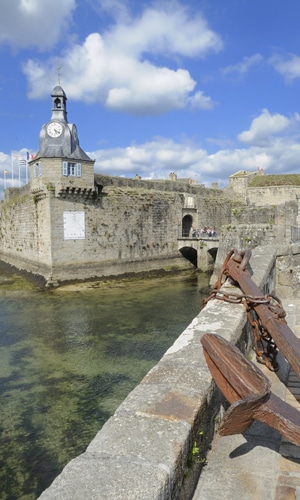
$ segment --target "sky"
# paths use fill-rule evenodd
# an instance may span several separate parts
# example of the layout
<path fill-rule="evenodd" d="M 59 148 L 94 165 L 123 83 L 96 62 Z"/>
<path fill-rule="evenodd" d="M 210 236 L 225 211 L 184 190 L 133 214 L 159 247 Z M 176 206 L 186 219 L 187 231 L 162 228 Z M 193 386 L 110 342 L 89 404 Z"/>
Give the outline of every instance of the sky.
<path fill-rule="evenodd" d="M 171 171 L 179 178 L 189 178 L 209 187 L 217 181 L 221 188 L 227 185 L 229 176 L 240 170 L 255 171 L 262 168 L 266 174 L 299 173 L 300 159 L 300 4 L 299 0 L 67 0 L 0 0 L 0 195 L 4 187 L 23 185 L 28 179 L 27 168 L 18 159 L 25 159 L 27 151 L 34 154 L 39 150 L 39 135 L 42 125 L 51 119 L 51 91 L 60 82 L 67 96 L 68 122 L 76 124 L 82 149 L 95 161 L 95 172 L 132 178 L 137 174 L 143 179 L 167 179 Z"/>

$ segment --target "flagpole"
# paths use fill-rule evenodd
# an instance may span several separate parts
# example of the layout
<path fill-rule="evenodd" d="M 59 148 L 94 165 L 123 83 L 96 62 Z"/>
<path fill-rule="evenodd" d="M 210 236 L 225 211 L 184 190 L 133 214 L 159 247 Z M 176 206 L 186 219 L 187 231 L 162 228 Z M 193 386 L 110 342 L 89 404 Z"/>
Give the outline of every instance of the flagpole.
<path fill-rule="evenodd" d="M 14 162 L 13 157 L 13 151 L 11 154 L 11 167 L 12 183 L 12 188 L 13 186 L 13 179 L 14 181 L 13 177 L 13 173 L 14 165 L 13 167 Z"/>

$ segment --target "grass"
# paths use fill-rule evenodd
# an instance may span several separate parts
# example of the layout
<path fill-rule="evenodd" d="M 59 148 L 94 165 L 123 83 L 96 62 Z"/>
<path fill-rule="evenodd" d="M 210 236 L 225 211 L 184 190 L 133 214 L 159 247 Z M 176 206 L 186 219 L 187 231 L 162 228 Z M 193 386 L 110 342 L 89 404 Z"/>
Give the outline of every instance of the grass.
<path fill-rule="evenodd" d="M 300 174 L 282 174 L 280 175 L 262 175 L 256 176 L 249 182 L 249 187 L 257 187 L 278 186 L 300 186 Z"/>

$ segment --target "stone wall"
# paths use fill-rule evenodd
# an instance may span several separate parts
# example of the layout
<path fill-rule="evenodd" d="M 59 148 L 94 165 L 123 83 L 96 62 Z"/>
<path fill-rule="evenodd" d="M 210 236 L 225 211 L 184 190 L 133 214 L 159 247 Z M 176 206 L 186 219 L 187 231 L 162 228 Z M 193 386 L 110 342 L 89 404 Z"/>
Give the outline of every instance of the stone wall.
<path fill-rule="evenodd" d="M 252 179 L 258 175 L 264 175 L 262 171 L 258 170 L 254 172 L 244 171 L 239 171 L 229 177 L 229 189 L 231 189 L 236 193 L 242 196 L 243 197 L 245 197 L 247 192 L 248 186 Z"/>
<path fill-rule="evenodd" d="M 300 243 L 297 243 L 289 245 L 277 245 L 276 274 L 276 292 L 280 298 L 300 298 L 300 285 L 299 287 L 300 279 Z"/>
<path fill-rule="evenodd" d="M 182 179 L 182 180 L 175 178 L 174 179 L 146 180 L 138 178 L 130 178 L 111 176 L 100 174 L 95 174 L 95 184 L 102 187 L 103 189 L 112 186 L 124 188 L 130 187 L 135 189 L 138 188 L 147 190 L 152 189 L 159 191 L 172 191 L 184 193 L 204 195 L 211 190 L 201 185 L 192 183 L 187 179 Z"/>
<path fill-rule="evenodd" d="M 300 186 L 267 186 L 263 187 L 247 187 L 247 196 L 246 198 L 247 204 L 253 204 L 257 206 L 269 205 L 273 206 L 283 204 L 295 200 L 297 195 L 300 195 Z"/>
<path fill-rule="evenodd" d="M 51 269 L 51 241 L 50 222 L 49 199 L 45 198 L 39 202 L 39 207 L 29 192 L 19 196 L 15 196 L 9 197 L 6 201 L 1 203 L 0 210 L 0 254 L 2 260 L 22 269 L 26 269 L 34 273 L 43 274 L 49 273 Z"/>
<path fill-rule="evenodd" d="M 246 320 L 246 310 L 242 304 L 231 304 L 212 299 L 179 337 L 158 363 L 129 395 L 99 432 L 83 454 L 71 461 L 47 490 L 40 496 L 41 500 L 65 499 L 76 500 L 87 498 L 113 500 L 147 500 L 151 498 L 163 500 L 186 500 L 192 497 L 193 492 L 206 458 L 206 454 L 218 425 L 221 409 L 220 394 L 213 382 L 205 361 L 200 341 L 202 335 L 208 332 L 217 333 L 236 345 L 245 353 L 250 349 L 252 340 Z M 275 274 L 275 255 L 273 247 L 256 248 L 250 260 L 254 281 L 265 294 L 274 289 Z M 237 293 L 236 288 L 228 284 L 224 288 L 231 293 Z"/>
<path fill-rule="evenodd" d="M 164 269 L 169 270 L 192 267 L 190 263 L 178 251 L 178 238 L 182 237 L 184 217 L 196 230 L 206 226 L 214 226 L 220 239 L 221 252 L 218 252 L 217 261 L 222 262 L 224 258 L 222 252 L 228 252 L 234 244 L 238 249 L 271 244 L 276 246 L 289 245 L 292 239 L 291 227 L 297 228 L 299 206 L 292 188 L 280 188 L 294 198 L 276 205 L 273 196 L 277 187 L 265 188 L 259 196 L 260 203 L 247 205 L 231 190 L 209 189 L 183 180 L 150 181 L 95 175 L 95 190 L 90 183 L 87 190 L 82 183 L 73 189 L 58 182 L 54 189 L 48 177 L 49 183 L 36 180 L 33 193 L 29 186 L 6 190 L 6 200 L 0 204 L 0 258 L 16 267 L 41 275 L 51 284 L 67 281 Z M 65 238 L 66 217 L 71 214 L 84 220 L 84 237 Z M 43 166 L 48 172 L 52 171 L 52 165 L 49 158 Z M 55 162 L 57 170 L 53 178 L 61 173 L 61 162 Z M 91 176 L 91 164 L 84 165 L 89 179 Z M 266 199 L 273 199 L 274 203 L 264 203 Z"/>
<path fill-rule="evenodd" d="M 87 193 L 81 188 L 76 191 L 70 189 L 56 190 L 50 185 L 38 184 L 34 186 L 34 192 L 25 189 L 8 191 L 6 199 L 0 206 L 0 226 L 3 236 L 0 242 L 0 258 L 17 267 L 44 276 L 49 283 L 54 284 L 62 281 L 88 279 L 94 277 L 106 276 L 163 269 L 178 269 L 191 267 L 190 262 L 183 258 L 178 250 L 177 239 L 182 235 L 182 219 L 186 214 L 190 217 L 194 226 L 198 228 L 207 225 L 214 225 L 219 232 L 222 224 L 230 221 L 232 208 L 235 204 L 231 197 L 216 189 L 208 189 L 182 182 L 164 181 L 145 181 L 104 176 L 95 176 L 96 189 Z M 84 219 L 84 233 L 82 237 L 75 236 L 66 238 L 65 230 L 66 217 L 71 215 Z"/>
<path fill-rule="evenodd" d="M 296 224 L 298 209 L 298 205 L 297 201 L 291 201 L 275 206 L 249 206 L 241 205 L 232 210 L 231 223 L 223 225 L 219 235 L 219 247 L 213 273 L 210 284 L 214 284 L 220 271 L 223 262 L 228 252 L 234 247 L 239 250 L 249 248 L 253 249 L 259 246 L 266 246 L 273 245 L 279 256 L 283 253 L 284 255 L 288 255 L 287 259 L 282 259 L 282 265 L 285 269 L 289 267 L 289 263 L 296 261 L 290 256 L 291 248 L 291 225 Z M 278 267 L 278 277 L 280 273 L 280 267 Z M 292 285 L 291 279 L 288 284 Z M 286 289 L 284 296 L 288 293 Z"/>
<path fill-rule="evenodd" d="M 153 262 L 160 261 L 159 267 L 163 260 L 167 266 L 167 260 L 179 259 L 176 242 L 181 222 L 181 202 L 177 193 L 127 188 L 121 188 L 112 186 L 96 200 L 88 200 L 83 203 L 72 196 L 61 199 L 55 197 L 51 198 L 52 229 L 52 252 L 54 257 L 52 279 L 65 280 L 72 274 L 73 278 L 79 279 L 86 278 L 91 275 L 102 275 L 119 274 L 138 270 L 143 271 L 151 270 Z M 83 212 L 85 219 L 85 239 L 64 240 L 63 213 L 67 211 Z"/>
<path fill-rule="evenodd" d="M 236 206 L 240 206 L 242 200 L 232 196 L 232 193 L 220 189 L 206 188 L 202 185 L 190 183 L 186 180 L 150 180 L 132 179 L 95 174 L 95 182 L 101 192 L 108 192 L 113 187 L 118 187 L 124 189 L 131 188 L 135 190 L 157 191 L 165 193 L 169 192 L 174 193 L 178 193 L 178 199 L 181 203 L 181 214 L 180 221 L 184 215 L 189 214 L 193 220 L 193 225 L 197 228 L 213 225 L 219 231 L 222 225 L 231 221 L 231 210 Z M 181 229 L 181 222 L 179 226 Z"/>

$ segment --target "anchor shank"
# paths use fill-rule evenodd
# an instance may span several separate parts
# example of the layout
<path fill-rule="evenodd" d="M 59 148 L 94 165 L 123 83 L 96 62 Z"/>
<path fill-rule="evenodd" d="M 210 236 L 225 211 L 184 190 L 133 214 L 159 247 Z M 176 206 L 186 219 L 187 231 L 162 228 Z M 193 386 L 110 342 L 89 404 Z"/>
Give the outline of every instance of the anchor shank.
<path fill-rule="evenodd" d="M 268 304 L 260 304 L 254 304 L 254 308 L 263 326 L 268 332 L 273 339 L 278 348 L 290 364 L 300 379 L 300 344 L 299 340 L 294 334 L 287 324 L 284 318 L 277 318 L 275 313 L 270 310 Z M 227 261 L 226 270 L 226 274 L 236 281 L 245 295 L 257 297 L 263 295 L 262 291 L 257 286 L 252 280 L 248 271 L 239 268 L 239 264 L 232 259 Z"/>

